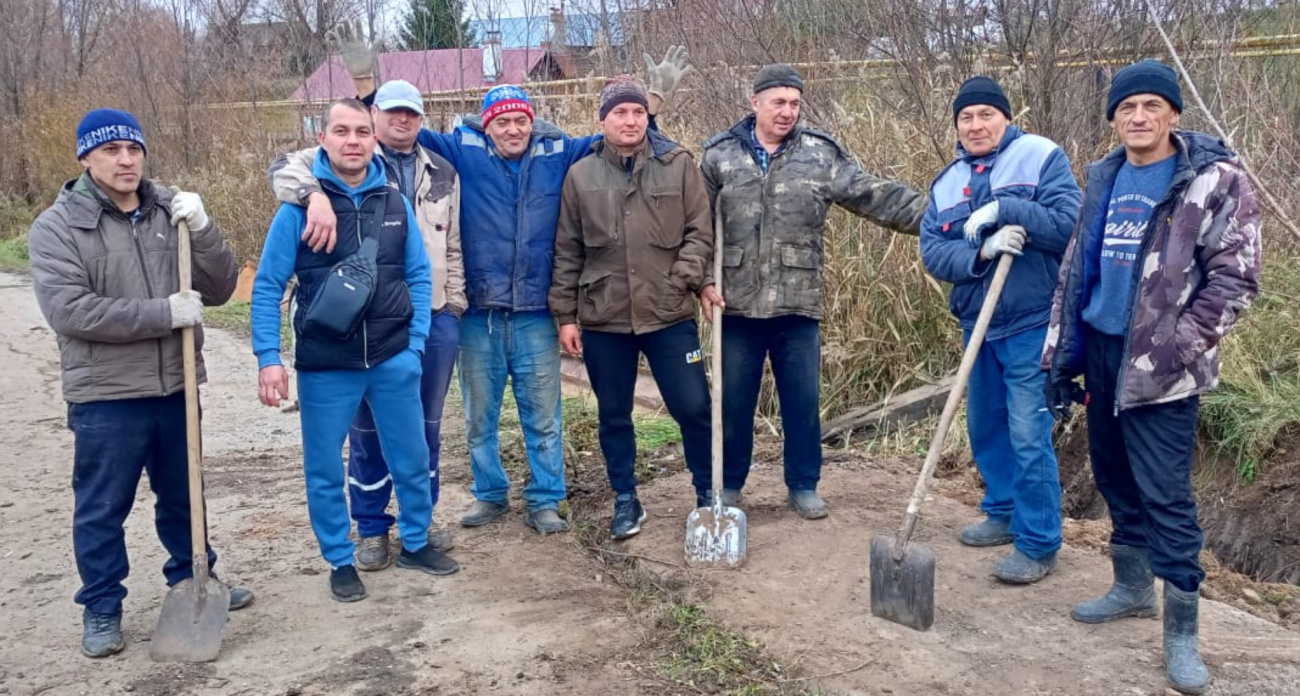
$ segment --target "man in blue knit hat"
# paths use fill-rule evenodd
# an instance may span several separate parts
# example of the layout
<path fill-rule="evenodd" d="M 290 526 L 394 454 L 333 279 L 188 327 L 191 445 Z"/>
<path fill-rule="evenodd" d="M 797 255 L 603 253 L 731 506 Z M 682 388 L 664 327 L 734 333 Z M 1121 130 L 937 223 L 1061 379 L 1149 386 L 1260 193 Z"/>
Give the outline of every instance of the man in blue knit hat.
<path fill-rule="evenodd" d="M 192 576 L 192 550 L 181 328 L 194 327 L 197 377 L 204 382 L 202 307 L 224 304 L 234 292 L 238 271 L 233 254 L 197 193 L 174 192 L 143 178 L 147 146 L 142 128 L 132 114 L 112 108 L 87 112 L 77 130 L 77 157 L 86 171 L 63 186 L 55 203 L 38 217 L 28 235 L 33 285 L 42 312 L 57 336 L 61 352 L 63 396 L 68 403 L 68 426 L 74 433 L 73 491 L 74 495 L 73 546 L 82 586 L 74 599 L 84 607 L 82 650 L 88 657 L 104 657 L 124 649 L 121 620 L 129 566 L 123 525 L 133 506 L 142 471 L 147 471 L 155 501 L 155 529 L 169 556 L 162 570 L 169 586 Z M 193 289 L 181 290 L 178 278 L 178 223 L 188 223 L 193 269 Z M 230 592 L 231 610 L 243 608 L 254 600 L 251 591 L 235 587 Z M 208 549 L 209 569 L 216 563 L 216 553 Z"/>
<path fill-rule="evenodd" d="M 1024 132 L 1011 123 L 1011 105 L 999 85 L 987 76 L 975 76 L 961 84 L 952 107 L 958 137 L 957 158 L 932 182 L 929 206 L 922 222 L 921 249 L 926 270 L 937 279 L 951 283 L 950 309 L 960 322 L 967 342 L 984 302 L 1000 254 L 1016 256 L 970 377 L 967 422 L 972 452 L 986 487 L 981 507 L 987 518 L 962 530 L 959 539 L 969 546 L 1013 545 L 1013 551 L 996 562 L 993 574 L 1005 583 L 1034 583 L 1054 570 L 1061 541 L 1060 488 L 1057 464 L 1051 436 L 1053 420 L 1046 410 L 1038 361 L 1045 336 L 1061 259 L 1079 209 L 1080 193 L 1064 151 L 1051 140 Z"/>
<path fill-rule="evenodd" d="M 1210 675 L 1199 653 L 1199 587 L 1206 575 L 1198 560 L 1203 541 L 1191 479 L 1201 394 L 1218 385 L 1219 345 L 1258 293 L 1261 262 L 1260 208 L 1237 157 L 1222 141 L 1201 133 L 1177 130 L 1183 103 L 1176 72 L 1158 61 L 1145 60 L 1118 70 L 1112 80 L 1105 113 L 1122 145 L 1091 165 L 1080 218 L 1066 253 L 1042 360 L 1050 409 L 1067 415 L 1078 375 L 1085 378 L 1090 461 L 1096 484 L 1108 504 L 1113 527 L 1110 550 L 1115 582 L 1104 596 L 1073 606 L 1072 618 L 1088 624 L 1159 614 L 1154 577 L 1163 579 L 1163 653 L 1168 684 L 1182 693 L 1201 694 L 1209 687 Z"/>
<path fill-rule="evenodd" d="M 462 124 L 447 134 L 422 129 L 417 142 L 448 160 L 461 176 L 460 224 L 468 308 L 461 320 L 458 364 L 476 501 L 460 522 L 465 527 L 483 526 L 509 512 L 510 481 L 500 456 L 499 421 L 507 379 L 515 395 L 531 476 L 522 494 L 526 509 L 525 524 L 542 534 L 565 532 L 569 527 L 557 509 L 566 496 L 561 420 L 560 348 L 557 324 L 547 306 L 563 182 L 570 167 L 589 152 L 599 135 L 571 139 L 550 122 L 536 120 L 532 103 L 524 89 L 509 84 L 492 87 L 485 95 L 479 115 L 465 117 Z M 686 50 L 674 46 L 660 65 L 645 56 L 650 76 L 648 110 L 654 114 L 689 69 Z M 359 93 L 366 102 L 374 96 L 378 57 L 376 48 L 362 40 L 346 40 L 341 51 Z M 309 219 L 329 219 L 324 200 L 309 187 L 303 187 L 300 198 Z M 304 234 L 313 239 L 318 231 L 309 227 Z"/>

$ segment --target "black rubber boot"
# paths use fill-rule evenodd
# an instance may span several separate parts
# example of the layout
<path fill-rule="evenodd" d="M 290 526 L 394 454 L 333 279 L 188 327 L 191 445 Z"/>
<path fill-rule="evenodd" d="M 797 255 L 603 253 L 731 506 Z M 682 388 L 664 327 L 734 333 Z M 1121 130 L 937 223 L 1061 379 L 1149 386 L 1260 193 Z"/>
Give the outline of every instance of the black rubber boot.
<path fill-rule="evenodd" d="M 1164 630 L 1163 651 L 1169 685 L 1175 690 L 1185 694 L 1203 695 L 1208 689 L 1210 680 L 1209 672 L 1199 653 L 1199 592 L 1184 592 L 1166 581 L 1164 592 Z"/>
<path fill-rule="evenodd" d="M 1109 622 L 1128 617 L 1155 617 L 1158 612 L 1154 581 L 1146 549 L 1112 544 L 1111 553 L 1114 577 L 1113 585 L 1104 596 L 1074 605 L 1070 614 L 1077 621 L 1093 624 Z"/>

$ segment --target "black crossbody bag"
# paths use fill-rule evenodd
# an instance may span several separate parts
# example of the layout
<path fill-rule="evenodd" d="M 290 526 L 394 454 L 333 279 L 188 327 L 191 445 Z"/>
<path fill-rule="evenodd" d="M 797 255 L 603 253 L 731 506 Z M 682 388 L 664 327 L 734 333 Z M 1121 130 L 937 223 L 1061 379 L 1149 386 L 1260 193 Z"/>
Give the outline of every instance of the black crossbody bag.
<path fill-rule="evenodd" d="M 303 323 L 303 332 L 325 336 L 342 341 L 351 340 L 359 329 L 367 313 L 375 293 L 378 272 L 376 260 L 378 245 L 377 239 L 367 236 L 363 241 L 360 250 L 344 259 L 331 268 L 329 274 L 316 291 L 308 307 Z"/>

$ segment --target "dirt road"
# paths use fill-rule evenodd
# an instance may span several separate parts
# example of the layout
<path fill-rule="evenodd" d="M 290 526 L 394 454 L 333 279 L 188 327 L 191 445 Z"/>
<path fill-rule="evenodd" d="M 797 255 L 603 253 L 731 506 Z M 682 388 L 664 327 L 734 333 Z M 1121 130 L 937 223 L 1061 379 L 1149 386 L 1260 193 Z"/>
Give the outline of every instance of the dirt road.
<path fill-rule="evenodd" d="M 79 584 L 71 553 L 71 437 L 66 429 L 54 338 L 37 309 L 26 277 L 0 274 L 0 341 L 2 345 L 0 435 L 11 471 L 0 491 L 0 694 L 354 694 L 660 694 L 700 692 L 658 679 L 655 629 L 627 610 L 635 601 L 580 545 L 580 535 L 542 539 L 523 526 L 519 512 L 484 530 L 456 530 L 461 573 L 444 579 L 393 569 L 366 576 L 371 598 L 344 606 L 329 600 L 324 566 L 307 523 L 296 415 L 263 408 L 256 402 L 254 361 L 244 340 L 211 329 L 207 349 L 210 383 L 202 392 L 211 522 L 222 577 L 257 590 L 257 603 L 233 615 L 219 662 L 197 667 L 152 664 L 146 645 L 163 595 L 161 547 L 154 537 L 145 486 L 126 528 L 133 566 L 124 624 L 128 650 L 112 658 L 93 662 L 79 655 L 80 611 L 71 598 Z M 828 464 L 822 490 L 835 511 L 828 521 L 806 524 L 783 507 L 779 470 L 759 465 L 748 493 L 750 564 L 738 572 L 685 573 L 679 566 L 689 484 L 678 474 L 642 488 L 650 516 L 642 536 L 625 545 L 657 577 L 679 576 L 720 621 L 762 642 L 769 656 L 806 680 L 788 682 L 788 692 L 818 683 L 829 694 L 1164 694 L 1158 620 L 1097 627 L 1075 625 L 1065 614 L 1070 603 L 1104 590 L 1109 578 L 1108 563 L 1094 552 L 1065 549 L 1060 570 L 1037 587 L 1000 587 L 987 573 L 996 552 L 966 549 L 953 542 L 954 530 L 975 515 L 970 508 L 939 496 L 930 505 L 920 535 L 940 556 L 937 626 L 923 635 L 870 617 L 865 563 L 870 535 L 895 525 L 912 463 L 851 460 Z M 1300 636 L 1220 604 L 1205 603 L 1204 638 L 1218 695 L 1300 696 Z M 440 521 L 453 521 L 469 504 L 467 462 L 456 456 L 446 459 Z"/>

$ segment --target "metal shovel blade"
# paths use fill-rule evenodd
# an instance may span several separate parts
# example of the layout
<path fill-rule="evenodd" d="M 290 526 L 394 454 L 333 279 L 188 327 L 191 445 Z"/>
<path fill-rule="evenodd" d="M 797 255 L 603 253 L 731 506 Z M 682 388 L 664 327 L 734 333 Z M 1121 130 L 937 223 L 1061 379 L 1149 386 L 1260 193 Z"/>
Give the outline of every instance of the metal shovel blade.
<path fill-rule="evenodd" d="M 715 505 L 708 507 L 695 508 L 687 518 L 685 544 L 685 558 L 688 565 L 694 567 L 715 567 L 738 568 L 746 559 L 746 515 L 740 508 Z"/>
<path fill-rule="evenodd" d="M 870 589 L 872 615 L 921 631 L 929 630 L 934 620 L 934 606 L 935 556 L 928 547 L 914 543 L 907 544 L 902 559 L 895 562 L 894 553 L 896 540 L 894 536 L 877 536 L 872 539 L 870 550 Z"/>
<path fill-rule="evenodd" d="M 230 591 L 224 584 L 215 578 L 209 577 L 205 587 L 198 585 L 192 578 L 181 581 L 170 589 L 164 600 L 152 641 L 150 653 L 153 660 L 163 662 L 209 662 L 215 660 L 220 650 L 230 605 Z"/>

